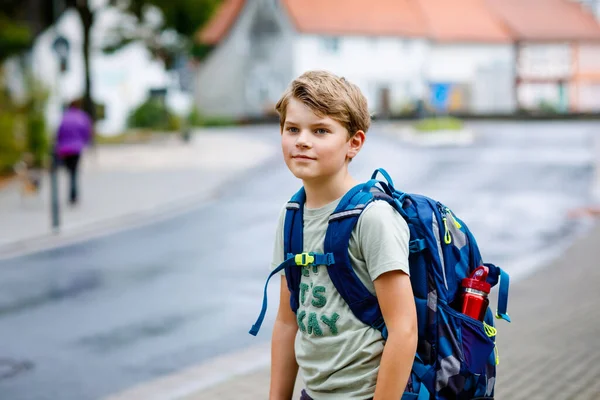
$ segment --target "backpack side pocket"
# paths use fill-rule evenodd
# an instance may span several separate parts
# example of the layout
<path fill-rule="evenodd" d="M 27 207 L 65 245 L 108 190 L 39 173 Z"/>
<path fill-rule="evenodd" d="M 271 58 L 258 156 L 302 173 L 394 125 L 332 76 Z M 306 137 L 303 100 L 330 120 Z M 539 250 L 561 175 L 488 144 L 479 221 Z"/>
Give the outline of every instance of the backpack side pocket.
<path fill-rule="evenodd" d="M 485 373 L 485 366 L 495 346 L 493 339 L 487 335 L 484 325 L 481 321 L 476 320 L 453 309 L 449 305 L 439 302 L 438 307 L 438 361 L 436 377 L 436 390 L 452 398 L 466 391 L 475 390 L 476 381 L 480 375 Z"/>

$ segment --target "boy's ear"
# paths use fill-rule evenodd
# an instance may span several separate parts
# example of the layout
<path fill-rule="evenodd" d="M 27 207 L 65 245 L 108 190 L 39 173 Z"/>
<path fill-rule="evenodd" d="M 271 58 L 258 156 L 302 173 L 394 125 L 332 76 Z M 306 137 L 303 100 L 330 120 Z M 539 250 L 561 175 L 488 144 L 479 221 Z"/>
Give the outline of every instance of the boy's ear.
<path fill-rule="evenodd" d="M 352 138 L 349 139 L 349 146 L 347 156 L 349 159 L 353 159 L 358 154 L 362 147 L 366 138 L 365 132 L 359 129 Z"/>

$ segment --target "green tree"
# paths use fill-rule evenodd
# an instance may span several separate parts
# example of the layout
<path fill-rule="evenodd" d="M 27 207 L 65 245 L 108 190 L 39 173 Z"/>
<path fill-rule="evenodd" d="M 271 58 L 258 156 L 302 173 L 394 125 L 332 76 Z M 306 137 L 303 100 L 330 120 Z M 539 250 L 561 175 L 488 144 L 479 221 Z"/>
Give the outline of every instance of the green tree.
<path fill-rule="evenodd" d="M 91 94 L 92 90 L 92 86 L 90 60 L 91 29 L 95 20 L 95 11 L 90 4 L 90 0 L 65 0 L 66 8 L 72 8 L 76 10 L 81 20 L 83 31 L 83 40 L 82 49 L 84 65 L 84 89 L 83 104 L 84 110 L 93 117 L 95 117 L 95 109 L 93 100 Z"/>
<path fill-rule="evenodd" d="M 20 53 L 28 49 L 32 43 L 32 35 L 28 26 L 24 23 L 18 21 L 16 22 L 10 20 L 8 16 L 0 12 L 0 63 L 12 56 Z"/>
<path fill-rule="evenodd" d="M 134 41 L 143 41 L 155 57 L 163 59 L 168 69 L 176 56 L 182 52 L 190 49 L 191 39 L 195 30 L 206 23 L 221 0 L 110 0 L 108 4 L 113 7 L 117 7 L 135 19 L 135 23 L 132 28 L 129 24 L 120 24 L 114 30 L 104 47 L 107 52 L 113 52 Z M 84 109 L 93 116 L 95 112 L 94 104 L 91 97 L 92 85 L 90 73 L 90 34 L 98 9 L 93 9 L 89 0 L 65 0 L 66 8 L 74 8 L 79 14 L 83 28 L 83 51 L 85 78 Z M 162 20 L 159 24 L 150 21 L 153 8 L 162 14 Z"/>
<path fill-rule="evenodd" d="M 126 12 L 128 16 L 133 17 L 136 23 L 134 28 L 125 24 L 119 24 L 113 31 L 104 47 L 105 52 L 113 52 L 134 41 L 142 41 L 153 55 L 165 63 L 166 68 L 170 69 L 179 55 L 189 55 L 194 53 L 193 37 L 196 31 L 207 23 L 222 0 L 112 0 L 112 4 Z M 161 17 L 157 19 L 157 11 Z"/>

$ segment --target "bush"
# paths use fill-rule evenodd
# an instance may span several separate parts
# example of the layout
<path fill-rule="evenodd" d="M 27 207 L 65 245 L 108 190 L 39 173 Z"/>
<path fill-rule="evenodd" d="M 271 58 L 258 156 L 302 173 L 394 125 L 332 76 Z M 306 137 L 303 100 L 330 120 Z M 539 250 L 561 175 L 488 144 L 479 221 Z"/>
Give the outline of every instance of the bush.
<path fill-rule="evenodd" d="M 46 122 L 44 116 L 41 112 L 32 112 L 28 115 L 27 122 L 26 149 L 32 156 L 32 166 L 36 168 L 40 168 L 44 166 L 49 149 L 49 142 L 46 130 Z"/>
<path fill-rule="evenodd" d="M 139 106 L 129 115 L 127 123 L 128 127 L 133 128 L 143 128 L 155 130 L 172 131 L 181 129 L 181 121 L 175 114 L 171 112 L 165 104 L 160 100 L 150 98 Z"/>
<path fill-rule="evenodd" d="M 235 120 L 231 118 L 222 116 L 208 116 L 204 115 L 194 106 L 189 114 L 187 118 L 189 126 L 200 127 L 230 126 L 236 124 Z"/>
<path fill-rule="evenodd" d="M 555 114 L 559 112 L 559 107 L 555 104 L 547 100 L 541 100 L 539 103 L 538 109 L 543 113 L 550 114 Z"/>
<path fill-rule="evenodd" d="M 415 130 L 423 132 L 430 132 L 442 130 L 450 130 L 457 131 L 463 129 L 463 122 L 459 119 L 451 117 L 440 117 L 436 118 L 429 118 L 421 120 L 415 124 Z"/>
<path fill-rule="evenodd" d="M 21 159 L 22 153 L 15 134 L 15 117 L 9 113 L 0 112 L 0 174 L 7 174 L 12 173 L 14 165 Z"/>

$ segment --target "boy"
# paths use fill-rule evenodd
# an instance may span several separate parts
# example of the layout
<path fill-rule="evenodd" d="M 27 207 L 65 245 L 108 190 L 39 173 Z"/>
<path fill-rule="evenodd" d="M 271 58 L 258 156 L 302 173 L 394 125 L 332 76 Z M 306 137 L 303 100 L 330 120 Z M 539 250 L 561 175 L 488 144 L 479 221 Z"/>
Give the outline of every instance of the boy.
<path fill-rule="evenodd" d="M 388 331 L 386 342 L 378 330 L 364 324 L 355 317 L 330 280 L 325 266 L 312 267 L 302 272 L 299 310 L 295 315 L 290 306 L 290 295 L 285 276 L 281 277 L 280 304 L 273 331 L 270 400 L 291 399 L 299 367 L 306 386 L 301 399 L 327 400 L 332 399 L 400 399 L 408 380 L 417 346 L 417 326 L 415 305 L 408 273 L 408 255 L 409 229 L 401 216 L 385 201 L 375 201 L 361 215 L 350 239 L 349 254 L 355 272 L 370 291 L 377 296 Z M 283 155 L 288 168 L 303 184 L 306 194 L 303 233 L 304 251 L 322 252 L 329 217 L 345 193 L 358 183 L 349 175 L 348 164 L 362 148 L 370 122 L 366 99 L 357 87 L 344 79 L 324 71 L 310 71 L 296 78 L 275 107 L 279 114 Z M 276 267 L 283 262 L 283 240 L 284 210 L 280 217 L 276 235 L 272 267 Z"/>

